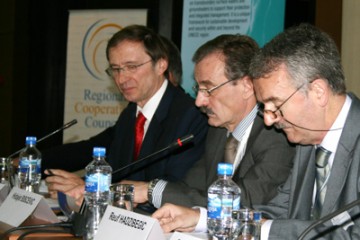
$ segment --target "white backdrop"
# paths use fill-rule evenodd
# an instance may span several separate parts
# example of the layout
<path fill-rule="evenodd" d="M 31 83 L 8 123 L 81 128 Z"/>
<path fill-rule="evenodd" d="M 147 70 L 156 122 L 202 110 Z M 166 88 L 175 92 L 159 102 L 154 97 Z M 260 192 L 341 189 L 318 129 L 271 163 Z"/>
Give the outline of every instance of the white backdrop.
<path fill-rule="evenodd" d="M 115 83 L 106 75 L 105 70 L 108 66 L 105 52 L 108 39 L 116 32 L 128 25 L 133 24 L 137 24 L 146 25 L 147 14 L 147 10 L 74 10 L 70 11 L 68 32 L 66 82 L 65 97 L 64 122 L 68 122 L 74 119 L 78 119 L 78 124 L 72 127 L 70 131 L 64 131 L 63 142 L 71 142 L 86 139 L 102 131 L 106 128 L 114 124 L 123 108 L 127 105 L 127 103 L 117 89 Z"/>

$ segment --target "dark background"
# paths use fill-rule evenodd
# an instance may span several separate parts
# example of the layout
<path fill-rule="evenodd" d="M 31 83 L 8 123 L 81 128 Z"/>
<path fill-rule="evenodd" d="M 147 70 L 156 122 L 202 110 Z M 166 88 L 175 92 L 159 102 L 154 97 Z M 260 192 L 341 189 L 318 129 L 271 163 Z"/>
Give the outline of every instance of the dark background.
<path fill-rule="evenodd" d="M 136 0 L 132 1 L 116 0 L 1 0 L 0 7 L 0 113 L 0 155 L 5 157 L 23 146 L 26 135 L 34 135 L 40 138 L 63 125 L 63 119 L 66 61 L 66 51 L 68 20 L 69 10 L 82 9 L 148 9 L 147 25 L 175 42 L 180 49 L 183 0 Z M 323 29 L 333 36 L 339 47 L 341 46 L 341 0 L 286 0 L 285 28 L 301 22 L 309 22 Z M 61 144 L 62 140 L 62 134 L 58 134 L 39 144 L 39 149 Z"/>

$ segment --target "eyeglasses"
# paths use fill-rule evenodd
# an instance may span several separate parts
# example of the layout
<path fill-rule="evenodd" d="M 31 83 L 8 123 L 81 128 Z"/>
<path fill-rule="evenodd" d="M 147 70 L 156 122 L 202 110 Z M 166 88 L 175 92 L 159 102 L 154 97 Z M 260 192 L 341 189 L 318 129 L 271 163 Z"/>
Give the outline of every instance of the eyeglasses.
<path fill-rule="evenodd" d="M 108 67 L 105 71 L 110 77 L 114 78 L 120 75 L 121 72 L 126 72 L 135 73 L 139 67 L 143 66 L 144 65 L 147 63 L 152 62 L 152 60 L 150 60 L 140 64 L 132 64 L 126 65 L 123 67 Z"/>
<path fill-rule="evenodd" d="M 278 110 L 282 118 L 283 117 L 284 117 L 283 113 L 280 108 L 294 96 L 305 84 L 306 83 L 303 83 L 287 98 L 277 107 L 274 111 L 265 109 L 263 108 L 265 107 L 263 103 L 260 103 L 258 108 L 258 112 L 261 116 L 265 116 L 263 115 L 268 114 L 272 119 L 276 119 L 278 115 L 277 114 Z"/>
<path fill-rule="evenodd" d="M 198 94 L 198 92 L 199 92 L 203 93 L 206 97 L 210 97 L 212 92 L 217 89 L 218 89 L 228 83 L 234 80 L 229 80 L 225 82 L 218 85 L 214 87 L 209 89 L 205 88 L 200 88 L 198 84 L 197 84 L 192 87 L 195 93 Z"/>

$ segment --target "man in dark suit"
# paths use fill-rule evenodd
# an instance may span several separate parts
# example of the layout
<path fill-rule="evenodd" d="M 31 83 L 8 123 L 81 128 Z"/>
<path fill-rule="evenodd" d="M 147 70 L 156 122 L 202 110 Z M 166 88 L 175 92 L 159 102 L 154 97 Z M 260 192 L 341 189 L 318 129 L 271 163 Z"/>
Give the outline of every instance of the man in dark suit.
<path fill-rule="evenodd" d="M 298 239 L 306 228 L 321 218 L 342 208 L 346 205 L 360 198 L 360 130 L 359 126 L 360 112 L 360 101 L 354 94 L 346 93 L 345 80 L 337 47 L 331 37 L 313 26 L 305 24 L 290 28 L 280 34 L 267 44 L 252 61 L 250 69 L 254 82 L 257 98 L 264 106 L 259 110 L 264 116 L 265 123 L 283 129 L 290 141 L 299 144 L 294 159 L 294 166 L 291 174 L 285 183 L 279 190 L 277 196 L 266 205 L 254 206 L 258 210 L 263 211 L 264 218 L 273 219 L 264 221 L 261 231 L 261 239 Z M 316 226 L 304 239 L 360 239 L 360 206 L 356 205 L 327 221 Z M 176 229 L 185 230 L 193 230 L 199 219 L 199 213 L 192 209 L 182 208 L 168 205 L 153 215 L 163 220 L 165 231 Z"/>
<path fill-rule="evenodd" d="M 277 187 L 286 181 L 292 167 L 292 158 L 296 148 L 290 146 L 284 134 L 272 128 L 265 127 L 263 121 L 257 114 L 257 105 L 252 82 L 248 74 L 248 68 L 252 57 L 258 49 L 256 42 L 249 37 L 240 35 L 221 35 L 201 46 L 196 52 L 193 58 L 195 65 L 195 79 L 198 85 L 194 88 L 197 92 L 196 105 L 201 108 L 208 116 L 208 123 L 212 126 L 209 131 L 206 142 L 205 152 L 201 159 L 195 164 L 181 181 L 169 182 L 159 179 L 153 180 L 149 183 L 126 182 L 135 184 L 135 202 L 141 203 L 149 201 L 157 207 L 168 202 L 186 206 L 207 206 L 207 189 L 217 178 L 217 164 L 224 161 L 224 150 L 228 139 L 235 138 L 237 143 L 236 154 L 232 161 L 235 171 L 233 179 L 241 188 L 241 205 L 248 206 L 255 204 L 266 203 L 275 196 Z"/>
<path fill-rule="evenodd" d="M 124 98 L 130 102 L 120 115 L 115 125 L 86 141 L 64 145 L 43 153 L 43 168 L 51 168 L 55 176 L 51 176 L 46 179 L 50 191 L 62 191 L 77 198 L 82 197 L 84 182 L 79 178 L 68 172 L 52 168 L 59 168 L 73 171 L 84 168 L 91 160 L 92 147 L 97 146 L 107 147 L 107 160 L 114 170 L 119 169 L 168 145 L 184 135 L 191 134 L 195 136 L 193 142 L 180 149 L 164 155 L 158 156 L 157 161 L 149 165 L 144 162 L 136 165 L 136 169 L 129 169 L 113 176 L 113 183 L 125 178 L 135 180 L 149 181 L 155 178 L 160 178 L 175 181 L 181 179 L 189 168 L 199 159 L 203 151 L 205 138 L 208 128 L 205 117 L 196 107 L 192 98 L 168 82 L 165 76 L 168 65 L 168 57 L 167 52 L 159 36 L 151 30 L 143 26 L 133 25 L 122 29 L 109 40 L 106 52 L 110 67 L 106 71 L 113 78 Z M 140 111 L 145 117 L 143 141 L 138 154 L 134 152 L 135 138 L 135 123 Z M 75 187 L 80 191 L 69 191 Z"/>

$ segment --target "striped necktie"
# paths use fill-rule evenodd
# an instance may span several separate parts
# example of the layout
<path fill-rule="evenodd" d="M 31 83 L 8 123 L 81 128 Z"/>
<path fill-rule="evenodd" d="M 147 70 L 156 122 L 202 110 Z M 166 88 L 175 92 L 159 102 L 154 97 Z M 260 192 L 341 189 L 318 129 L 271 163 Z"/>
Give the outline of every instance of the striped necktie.
<path fill-rule="evenodd" d="M 225 163 L 229 163 L 233 164 L 234 163 L 237 151 L 237 147 L 239 143 L 234 137 L 232 134 L 230 134 L 227 139 L 225 146 L 224 155 L 224 161 Z"/>
<path fill-rule="evenodd" d="M 316 188 L 317 190 L 312 213 L 312 219 L 318 219 L 320 218 L 323 205 L 325 197 L 327 185 L 327 180 L 330 174 L 330 167 L 328 163 L 329 158 L 331 154 L 331 152 L 327 150 L 320 146 L 316 149 Z"/>

